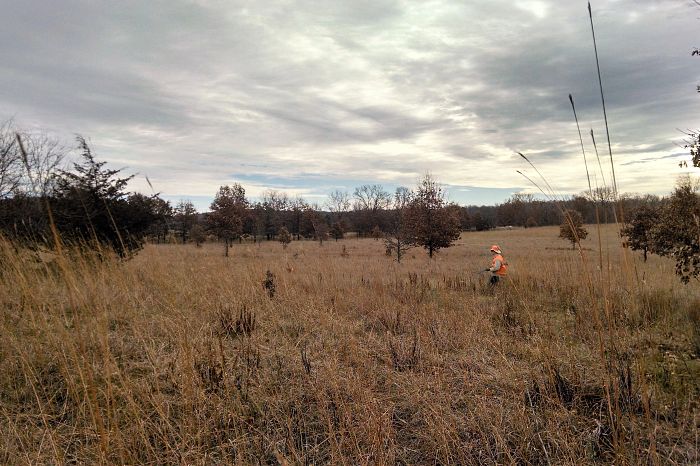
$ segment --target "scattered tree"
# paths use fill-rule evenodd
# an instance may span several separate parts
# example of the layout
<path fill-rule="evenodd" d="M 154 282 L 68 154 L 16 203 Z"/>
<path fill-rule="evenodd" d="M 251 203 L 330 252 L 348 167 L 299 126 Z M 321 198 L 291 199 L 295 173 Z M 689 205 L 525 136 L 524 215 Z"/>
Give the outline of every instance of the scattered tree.
<path fill-rule="evenodd" d="M 207 223 L 210 230 L 225 243 L 225 256 L 228 257 L 230 243 L 234 240 L 241 237 L 243 230 L 243 224 L 248 203 L 245 197 L 245 190 L 240 184 L 236 183 L 231 186 L 221 186 L 210 207 L 211 211 L 207 217 Z"/>
<path fill-rule="evenodd" d="M 150 240 L 155 240 L 156 243 L 161 243 L 166 241 L 172 222 L 173 210 L 169 202 L 157 196 L 147 197 L 152 204 L 152 209 L 155 219 L 147 231 L 147 235 Z"/>
<path fill-rule="evenodd" d="M 296 239 L 299 240 L 301 235 L 304 212 L 309 209 L 308 203 L 300 196 L 296 196 L 289 201 L 289 230 L 292 235 L 296 235 Z"/>
<path fill-rule="evenodd" d="M 416 240 L 410 219 L 408 214 L 412 201 L 413 193 L 406 188 L 401 187 L 396 190 L 392 207 L 388 230 L 385 237 L 385 242 L 387 255 L 396 255 L 397 262 L 400 263 L 405 252 L 416 245 Z"/>
<path fill-rule="evenodd" d="M 278 235 L 278 240 L 282 245 L 284 250 L 285 249 L 286 249 L 289 244 L 291 243 L 292 239 L 290 232 L 288 231 L 286 227 L 282 226 L 279 230 Z"/>
<path fill-rule="evenodd" d="M 206 233 L 203 227 L 198 224 L 194 224 L 191 228 L 189 232 L 189 237 L 191 241 L 195 243 L 196 247 L 200 247 L 206 239 Z"/>
<path fill-rule="evenodd" d="M 346 212 L 350 209 L 350 196 L 348 192 L 339 190 L 335 190 L 328 195 L 327 206 L 330 212 L 337 215 L 338 219 Z"/>
<path fill-rule="evenodd" d="M 197 223 L 198 213 L 192 202 L 188 200 L 182 200 L 175 206 L 173 215 L 174 219 L 174 228 L 181 240 L 182 244 L 187 243 L 188 235 L 191 230 Z"/>
<path fill-rule="evenodd" d="M 391 195 L 378 183 L 373 185 L 363 185 L 354 189 L 354 203 L 353 207 L 355 212 L 356 227 L 359 234 L 363 236 L 368 234 L 374 226 L 381 225 L 381 214 L 383 210 L 387 209 L 391 201 Z"/>
<path fill-rule="evenodd" d="M 560 226 L 560 230 L 559 237 L 569 241 L 572 243 L 572 249 L 575 249 L 576 245 L 580 243 L 580 241 L 586 238 L 588 233 L 583 224 L 583 218 L 580 212 L 572 209 L 564 210 L 562 222 Z"/>
<path fill-rule="evenodd" d="M 275 190 L 266 190 L 262 196 L 262 204 L 261 217 L 259 220 L 259 229 L 269 241 L 278 234 L 278 229 L 282 226 L 284 215 L 290 205 L 290 201 L 288 195 L 283 192 Z"/>
<path fill-rule="evenodd" d="M 654 249 L 652 231 L 658 221 L 660 213 L 659 209 L 652 205 L 648 204 L 642 204 L 633 212 L 629 221 L 622 229 L 622 235 L 627 238 L 627 243 L 632 250 L 642 250 L 644 261 L 647 262 L 648 253 Z"/>
<path fill-rule="evenodd" d="M 448 209 L 444 197 L 444 191 L 430 175 L 426 175 L 420 182 L 408 210 L 408 216 L 413 236 L 417 244 L 425 248 L 431 258 L 439 249 L 449 247 L 459 238 L 461 231 L 459 218 L 453 209 Z"/>
<path fill-rule="evenodd" d="M 331 237 L 335 239 L 336 242 L 344 237 L 344 235 L 345 231 L 341 221 L 335 221 L 331 226 L 330 233 Z"/>
<path fill-rule="evenodd" d="M 320 245 L 323 246 L 323 242 L 329 237 L 328 233 L 329 229 L 327 223 L 322 220 L 313 223 L 314 233 L 315 238 L 318 240 Z"/>
<path fill-rule="evenodd" d="M 673 258 L 676 262 L 676 271 L 682 282 L 687 284 L 691 279 L 700 277 L 700 197 L 698 193 L 698 186 L 688 177 L 683 177 L 679 182 L 673 194 L 662 207 L 661 214 L 652 231 L 654 253 Z"/>
<path fill-rule="evenodd" d="M 326 221 L 320 212 L 318 206 L 314 205 L 315 206 L 309 206 L 303 215 L 302 225 L 302 229 L 305 236 L 313 237 L 314 239 L 318 240 L 321 246 L 323 245 L 323 241 L 327 239 L 329 230 L 328 225 Z"/>

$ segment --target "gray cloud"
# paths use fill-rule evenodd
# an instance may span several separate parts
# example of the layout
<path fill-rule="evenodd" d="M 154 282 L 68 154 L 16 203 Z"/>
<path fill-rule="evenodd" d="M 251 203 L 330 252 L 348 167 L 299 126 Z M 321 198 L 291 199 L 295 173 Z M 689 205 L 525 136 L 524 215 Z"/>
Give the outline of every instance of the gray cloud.
<path fill-rule="evenodd" d="M 527 153 L 560 189 L 579 191 L 586 188 L 582 157 L 567 95 L 574 95 L 589 157 L 594 157 L 587 131 L 595 129 L 604 171 L 609 169 L 586 3 L 543 0 L 461 2 L 380 0 L 305 2 L 176 0 L 144 2 L 39 1 L 29 0 L 3 6 L 4 26 L 0 30 L 0 108 L 21 123 L 45 127 L 67 135 L 78 132 L 90 136 L 99 156 L 147 175 L 165 195 L 211 196 L 219 184 L 247 174 L 251 193 L 267 188 L 266 181 L 283 175 L 309 181 L 295 186 L 298 192 L 318 195 L 320 185 L 347 178 L 393 184 L 410 184 L 428 170 L 450 185 L 512 190 L 531 189 L 515 171 L 523 166 L 515 151 Z M 683 137 L 675 128 L 699 126 L 695 86 L 700 79 L 698 63 L 689 56 L 699 24 L 688 7 L 672 0 L 602 0 L 593 4 L 615 157 L 624 169 L 617 173 L 623 189 L 642 192 L 670 190 L 679 171 L 668 155 L 677 151 L 674 141 Z M 655 179 L 640 173 L 654 166 Z"/>

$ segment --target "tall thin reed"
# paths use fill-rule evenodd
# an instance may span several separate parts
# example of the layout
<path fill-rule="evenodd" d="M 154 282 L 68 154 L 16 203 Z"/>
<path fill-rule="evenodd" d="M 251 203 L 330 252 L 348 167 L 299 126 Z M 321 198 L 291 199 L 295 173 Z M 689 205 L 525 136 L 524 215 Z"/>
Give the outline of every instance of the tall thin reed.
<path fill-rule="evenodd" d="M 589 190 L 589 194 L 592 198 L 593 194 L 591 184 L 590 175 L 588 167 L 584 144 L 582 138 L 578 117 L 576 111 L 574 100 L 571 92 L 569 95 L 569 99 L 572 109 L 579 137 L 582 152 L 583 156 L 584 162 L 587 178 Z"/>
<path fill-rule="evenodd" d="M 598 151 L 593 129 L 591 128 L 590 130 L 590 134 L 592 141 L 593 146 L 595 151 L 597 160 L 603 183 L 603 186 L 607 186 L 607 184 L 602 166 L 601 160 L 599 155 L 599 151 Z"/>
<path fill-rule="evenodd" d="M 618 188 L 616 180 L 611 143 L 606 107 L 599 60 L 594 25 L 592 15 L 592 10 L 590 2 L 588 2 L 588 9 L 592 35 L 595 55 L 597 72 L 602 105 L 607 138 L 608 149 L 610 158 L 613 181 L 613 187 L 615 199 L 618 197 Z"/>

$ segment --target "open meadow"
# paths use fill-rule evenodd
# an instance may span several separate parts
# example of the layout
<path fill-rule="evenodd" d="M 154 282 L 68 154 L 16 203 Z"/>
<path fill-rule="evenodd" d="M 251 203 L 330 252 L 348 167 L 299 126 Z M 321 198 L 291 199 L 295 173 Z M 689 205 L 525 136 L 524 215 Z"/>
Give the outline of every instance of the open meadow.
<path fill-rule="evenodd" d="M 147 245 L 132 261 L 103 260 L 70 251 L 49 261 L 2 243 L 0 250 L 0 463 L 7 464 L 377 464 L 584 464 L 603 462 L 622 464 L 692 464 L 700 461 L 700 358 L 700 287 L 697 281 L 681 285 L 672 261 L 653 256 L 644 264 L 639 253 L 621 249 L 614 226 L 603 226 L 601 256 L 595 226 L 590 226 L 582 255 L 557 237 L 559 228 L 550 227 L 463 233 L 459 241 L 430 260 L 423 249 L 411 249 L 401 264 L 384 254 L 383 241 L 350 238 L 335 242 L 293 241 L 286 250 L 277 242 L 235 244 L 225 258 L 222 245 Z M 493 291 L 486 285 L 487 275 L 475 273 L 489 265 L 492 243 L 499 243 L 509 264 L 510 276 Z"/>

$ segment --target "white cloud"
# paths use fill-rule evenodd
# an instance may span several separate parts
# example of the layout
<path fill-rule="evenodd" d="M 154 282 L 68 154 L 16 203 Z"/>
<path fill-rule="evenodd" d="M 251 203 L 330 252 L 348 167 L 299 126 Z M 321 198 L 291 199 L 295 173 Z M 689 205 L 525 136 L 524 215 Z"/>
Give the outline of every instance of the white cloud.
<path fill-rule="evenodd" d="M 548 3 L 538 0 L 520 0 L 515 3 L 517 7 L 524 10 L 529 12 L 539 19 L 544 19 L 548 15 L 549 7 Z"/>

